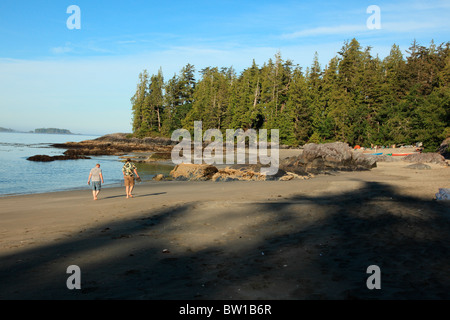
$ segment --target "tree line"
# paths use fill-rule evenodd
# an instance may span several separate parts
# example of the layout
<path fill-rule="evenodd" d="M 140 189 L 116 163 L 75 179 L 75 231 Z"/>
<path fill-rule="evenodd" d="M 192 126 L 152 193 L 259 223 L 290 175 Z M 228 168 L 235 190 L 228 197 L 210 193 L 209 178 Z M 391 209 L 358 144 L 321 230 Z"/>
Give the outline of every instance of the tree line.
<path fill-rule="evenodd" d="M 133 135 L 137 137 L 154 136 L 170 136 L 173 130 L 181 128 L 193 130 L 194 121 L 203 121 L 203 130 L 215 128 L 222 130 L 231 129 L 280 129 L 280 144 L 293 145 L 339 141 L 361 146 L 423 143 L 428 150 L 436 148 L 444 138 L 450 135 L 450 41 L 436 46 L 433 41 L 427 48 L 413 41 L 405 58 L 398 45 L 394 44 L 388 56 L 383 59 L 371 54 L 371 47 L 362 48 L 356 38 L 345 42 L 340 51 L 322 68 L 316 52 L 312 65 L 305 70 L 288 59 L 284 60 L 279 52 L 260 67 L 255 62 L 238 74 L 232 67 L 208 67 L 199 71 L 200 79 L 195 79 L 196 68 L 189 63 L 170 79 L 165 82 L 161 68 L 156 75 L 150 76 L 146 70 L 140 73 L 136 92 L 131 99 Z"/>

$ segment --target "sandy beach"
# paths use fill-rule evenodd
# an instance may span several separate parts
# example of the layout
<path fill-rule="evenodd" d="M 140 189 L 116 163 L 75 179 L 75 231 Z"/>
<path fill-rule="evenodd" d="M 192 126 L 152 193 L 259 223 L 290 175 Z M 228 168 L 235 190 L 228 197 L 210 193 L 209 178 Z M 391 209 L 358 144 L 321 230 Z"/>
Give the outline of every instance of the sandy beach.
<path fill-rule="evenodd" d="M 411 163 L 399 162 L 379 162 L 377 167 L 369 171 L 319 175 L 309 180 L 211 182 L 151 181 L 136 185 L 133 199 L 126 199 L 124 188 L 103 188 L 97 201 L 93 201 L 90 189 L 74 191 L 0 197 L 0 299 L 138 299 L 161 300 L 186 299 L 190 300 L 245 299 L 287 300 L 302 299 L 450 299 L 450 204 L 433 200 L 439 188 L 449 188 L 450 168 L 431 164 L 431 170 L 412 170 L 405 167 Z M 81 271 L 81 290 L 69 290 L 65 283 L 70 275 L 66 271 L 69 265 L 78 265 Z M 377 264 L 381 271 L 381 289 L 368 290 L 366 283 L 368 278 L 367 267 Z"/>

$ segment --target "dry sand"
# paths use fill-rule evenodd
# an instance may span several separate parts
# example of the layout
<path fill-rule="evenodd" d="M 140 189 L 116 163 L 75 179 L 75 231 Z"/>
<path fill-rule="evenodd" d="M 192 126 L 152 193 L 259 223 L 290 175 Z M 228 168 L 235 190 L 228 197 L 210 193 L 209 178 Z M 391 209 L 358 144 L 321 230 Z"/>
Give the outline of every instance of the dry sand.
<path fill-rule="evenodd" d="M 90 190 L 4 197 L 0 199 L 0 299 L 219 299 L 261 299 L 280 300 L 303 299 L 450 299 L 450 205 L 432 200 L 439 188 L 449 188 L 450 168 L 433 165 L 431 170 L 413 170 L 405 168 L 409 162 L 378 163 L 378 168 L 365 172 L 347 172 L 334 175 L 320 175 L 308 180 L 253 182 L 146 182 L 136 186 L 133 199 L 125 199 L 124 188 L 103 188 L 98 201 L 93 201 Z M 67 268 L 77 264 L 81 270 L 81 290 L 70 290 L 66 288 Z M 366 269 L 371 265 L 378 265 L 381 271 L 381 290 L 368 290 Z"/>

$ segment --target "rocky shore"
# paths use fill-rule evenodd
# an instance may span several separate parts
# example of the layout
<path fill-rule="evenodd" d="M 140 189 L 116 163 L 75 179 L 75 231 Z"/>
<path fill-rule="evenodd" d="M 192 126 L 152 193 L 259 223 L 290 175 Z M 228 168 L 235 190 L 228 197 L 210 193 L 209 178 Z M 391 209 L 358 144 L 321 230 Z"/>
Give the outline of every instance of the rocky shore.
<path fill-rule="evenodd" d="M 168 138 L 154 137 L 140 138 L 129 138 L 127 133 L 116 133 L 103 136 L 93 140 L 86 140 L 79 142 L 70 142 L 58 144 L 52 144 L 51 147 L 63 149 L 67 150 L 60 156 L 37 155 L 27 158 L 27 160 L 34 161 L 72 160 L 73 159 L 89 159 L 89 156 L 114 155 L 121 156 L 135 152 L 147 152 L 168 153 L 176 143 Z"/>
<path fill-rule="evenodd" d="M 295 156 L 280 157 L 279 169 L 275 175 L 262 174 L 262 164 L 233 164 L 227 167 L 204 164 L 188 164 L 184 163 L 176 165 L 168 177 L 159 175 L 154 179 L 159 181 L 164 180 L 203 181 L 208 180 L 217 181 L 252 181 L 308 179 L 318 174 L 327 174 L 342 171 L 355 171 L 370 170 L 376 167 L 378 162 L 389 162 L 401 160 L 415 164 L 421 164 L 426 169 L 425 163 L 439 164 L 446 167 L 447 163 L 442 153 L 413 153 L 403 157 L 394 157 L 388 154 L 376 155 L 352 149 L 347 143 L 339 142 L 320 144 L 306 144 Z M 163 137 L 131 138 L 126 133 L 116 133 L 103 136 L 93 140 L 87 140 L 79 142 L 70 142 L 59 144 L 53 144 L 52 147 L 66 149 L 62 155 L 53 156 L 43 155 L 30 156 L 27 160 L 45 162 L 57 160 L 88 159 L 92 156 L 111 155 L 127 157 L 134 153 L 143 153 L 143 156 L 137 157 L 136 162 L 152 162 L 171 161 L 171 150 L 178 142 Z M 447 145 L 445 140 L 440 151 L 444 150 Z"/>
<path fill-rule="evenodd" d="M 209 164 L 187 164 L 183 163 L 176 166 L 170 173 L 170 178 L 175 180 L 190 181 L 204 181 L 208 180 L 215 181 L 255 181 L 278 180 L 284 181 L 296 179 L 308 179 L 317 174 L 323 174 L 341 171 L 354 171 L 369 170 L 376 167 L 376 159 L 367 155 L 353 151 L 348 144 L 340 142 L 320 144 L 308 144 L 304 146 L 303 151 L 300 155 L 285 158 L 281 160 L 278 172 L 274 175 L 268 175 L 260 173 L 263 166 L 259 164 L 243 165 L 236 164 L 222 169 Z"/>

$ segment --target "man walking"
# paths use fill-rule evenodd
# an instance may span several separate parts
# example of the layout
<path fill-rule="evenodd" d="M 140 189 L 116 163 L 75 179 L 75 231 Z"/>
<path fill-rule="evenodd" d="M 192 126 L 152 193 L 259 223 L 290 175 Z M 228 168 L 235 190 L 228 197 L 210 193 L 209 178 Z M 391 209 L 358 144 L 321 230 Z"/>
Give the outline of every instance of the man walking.
<path fill-rule="evenodd" d="M 128 158 L 122 168 L 122 170 L 124 178 L 124 183 L 126 190 L 127 198 L 133 198 L 132 193 L 134 187 L 135 181 L 134 174 L 139 180 L 139 175 L 138 175 L 136 166 L 132 163 L 130 158 Z"/>
<path fill-rule="evenodd" d="M 98 195 L 101 189 L 101 184 L 104 183 L 102 172 L 100 168 L 100 164 L 96 164 L 96 166 L 95 167 L 91 169 L 88 180 L 88 186 L 92 181 L 92 188 L 93 198 L 94 200 L 98 200 Z"/>

